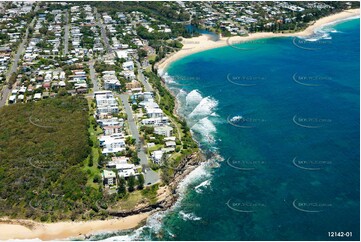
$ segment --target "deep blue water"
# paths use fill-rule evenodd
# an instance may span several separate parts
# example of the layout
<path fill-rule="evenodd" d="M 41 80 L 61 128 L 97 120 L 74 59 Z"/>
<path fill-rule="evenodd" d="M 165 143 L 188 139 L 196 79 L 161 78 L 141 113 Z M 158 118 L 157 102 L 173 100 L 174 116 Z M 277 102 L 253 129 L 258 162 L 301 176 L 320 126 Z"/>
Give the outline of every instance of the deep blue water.
<path fill-rule="evenodd" d="M 220 164 L 217 168 L 206 165 L 197 169 L 188 180 L 187 187 L 179 204 L 163 215 L 161 222 L 155 217 L 140 231 L 137 238 L 157 240 L 359 240 L 360 155 L 359 151 L 360 83 L 360 19 L 355 19 L 325 28 L 307 41 L 293 38 L 276 38 L 229 46 L 192 55 L 175 62 L 167 69 L 169 86 L 175 92 L 180 103 L 180 113 L 185 116 L 202 148 L 212 160 Z M 327 232 L 352 232 L 352 237 L 329 237 Z"/>
<path fill-rule="evenodd" d="M 205 151 L 217 151 L 224 159 L 219 168 L 209 170 L 211 177 L 200 178 L 197 183 L 190 186 L 180 206 L 165 217 L 164 225 L 173 236 L 164 233 L 163 239 L 190 240 L 334 240 L 328 236 L 328 232 L 352 232 L 352 240 L 359 240 L 359 194 L 360 170 L 359 155 L 360 49 L 360 20 L 356 19 L 326 28 L 309 42 L 291 38 L 277 38 L 255 41 L 246 45 L 239 44 L 195 54 L 173 63 L 166 72 L 177 82 L 168 84 L 177 93 L 183 108 L 179 110 L 187 119 Z M 206 186 L 191 189 L 203 181 Z M 337 239 L 351 239 L 345 237 Z"/>

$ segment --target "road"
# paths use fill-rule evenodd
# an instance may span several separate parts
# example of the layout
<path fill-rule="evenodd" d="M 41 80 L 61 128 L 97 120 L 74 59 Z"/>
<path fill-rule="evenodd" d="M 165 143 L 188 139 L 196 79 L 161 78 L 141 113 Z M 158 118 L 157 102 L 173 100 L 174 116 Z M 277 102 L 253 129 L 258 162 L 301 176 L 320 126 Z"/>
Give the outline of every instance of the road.
<path fill-rule="evenodd" d="M 153 92 L 153 89 L 145 78 L 143 73 L 142 70 L 140 63 L 137 60 L 136 63 L 138 70 L 138 80 L 143 84 L 146 91 L 149 92 Z"/>
<path fill-rule="evenodd" d="M 6 75 L 6 83 L 7 83 L 12 74 L 17 72 L 18 64 L 19 60 L 21 56 L 24 51 L 25 43 L 26 45 L 28 37 L 28 33 L 30 26 L 32 29 L 35 23 L 35 18 L 34 18 L 26 30 L 25 35 L 22 41 L 18 47 L 18 49 L 16 54 L 14 57 L 13 62 L 11 65 L 11 66 Z M 10 89 L 9 90 L 8 85 L 5 84 L 2 91 L 1 92 L 0 104 L 0 108 L 4 106 L 5 105 L 10 93 L 12 89 Z M 36 7 L 35 11 L 37 11 L 37 8 L 39 7 Z"/>
<path fill-rule="evenodd" d="M 107 38 L 105 27 L 103 23 L 102 22 L 101 17 L 99 13 L 98 14 L 95 8 L 95 13 L 97 24 L 100 28 L 101 32 L 101 36 L 104 42 L 107 54 L 112 53 L 113 50 L 112 49 L 109 43 L 108 36 Z"/>
<path fill-rule="evenodd" d="M 144 86 L 145 90 L 148 92 L 153 92 L 153 89 L 149 83 L 145 78 L 143 73 L 139 62 L 137 60 L 136 62 L 138 69 L 138 78 Z M 181 142 L 182 145 L 183 143 L 183 142 L 181 138 L 181 131 L 178 126 L 176 122 L 172 118 L 168 116 L 170 120 L 173 124 L 177 131 L 177 134 L 178 138 Z M 160 103 L 160 98 L 161 98 L 158 92 L 155 92 L 158 98 L 158 103 Z"/>
<path fill-rule="evenodd" d="M 121 100 L 123 104 L 125 111 L 127 115 L 127 119 L 129 126 L 129 128 L 133 138 L 135 139 L 137 147 L 138 147 L 138 156 L 140 159 L 140 163 L 143 167 L 143 171 L 146 170 L 146 172 L 144 172 L 145 184 L 148 185 L 153 184 L 159 181 L 159 174 L 149 168 L 148 160 L 142 143 L 139 136 L 139 132 L 133 116 L 133 114 L 129 102 L 128 104 L 129 95 L 125 94 L 120 94 L 122 95 L 117 94 L 117 95 Z"/>
<path fill-rule="evenodd" d="M 95 71 L 94 66 L 95 61 L 93 60 L 91 60 L 88 62 L 89 66 L 90 78 L 91 78 L 93 85 L 93 92 L 98 91 L 99 89 L 98 83 L 98 79 L 97 79 Z"/>
<path fill-rule="evenodd" d="M 6 103 L 6 101 L 11 91 L 11 89 L 9 89 L 7 85 L 4 85 L 4 86 L 1 92 L 0 104 L 0 108 L 4 106 Z"/>
<path fill-rule="evenodd" d="M 69 27 L 70 29 L 69 22 L 69 12 L 67 11 L 65 15 L 65 21 L 66 25 L 65 23 L 64 33 L 65 31 L 64 36 L 64 51 L 63 49 L 64 56 L 68 54 L 68 50 L 69 34 Z"/>

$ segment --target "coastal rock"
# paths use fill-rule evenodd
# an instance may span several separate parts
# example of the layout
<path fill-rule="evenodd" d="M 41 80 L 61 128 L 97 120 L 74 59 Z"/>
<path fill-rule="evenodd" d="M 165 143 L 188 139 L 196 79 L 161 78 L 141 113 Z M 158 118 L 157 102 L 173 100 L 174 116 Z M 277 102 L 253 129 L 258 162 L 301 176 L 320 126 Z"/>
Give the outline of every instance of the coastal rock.
<path fill-rule="evenodd" d="M 165 210 L 169 208 L 174 205 L 178 198 L 178 194 L 175 191 L 181 181 L 201 163 L 205 161 L 204 155 L 199 151 L 187 156 L 181 161 L 174 175 L 173 180 L 169 185 L 164 188 L 164 192 L 158 195 L 158 197 L 163 197 L 155 203 L 147 205 L 143 207 L 134 209 L 129 211 L 109 211 L 109 216 L 120 217 L 125 217 L 138 214 L 149 212 L 154 212 L 160 210 Z"/>

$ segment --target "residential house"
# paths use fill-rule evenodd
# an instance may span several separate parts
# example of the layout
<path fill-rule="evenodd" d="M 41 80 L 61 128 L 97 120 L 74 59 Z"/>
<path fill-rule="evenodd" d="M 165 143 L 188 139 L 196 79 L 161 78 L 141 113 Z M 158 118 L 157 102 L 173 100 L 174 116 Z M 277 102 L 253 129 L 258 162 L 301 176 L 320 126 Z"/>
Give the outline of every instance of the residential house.
<path fill-rule="evenodd" d="M 154 133 L 159 135 L 163 135 L 164 136 L 169 137 L 173 135 L 173 128 L 167 125 L 163 125 L 165 126 L 158 126 L 154 127 Z"/>
<path fill-rule="evenodd" d="M 103 170 L 102 174 L 102 178 L 104 186 L 113 186 L 117 184 L 116 179 L 116 173 L 112 171 L 108 170 Z"/>
<path fill-rule="evenodd" d="M 113 134 L 113 135 L 106 136 L 102 136 L 99 138 L 100 144 L 101 147 L 103 148 L 102 151 L 103 154 L 114 153 L 120 152 L 125 150 L 125 139 L 122 137 L 118 137 Z"/>
<path fill-rule="evenodd" d="M 151 156 L 152 160 L 155 164 L 159 164 L 162 163 L 163 159 L 164 159 L 164 155 L 163 151 L 159 150 L 152 152 Z"/>

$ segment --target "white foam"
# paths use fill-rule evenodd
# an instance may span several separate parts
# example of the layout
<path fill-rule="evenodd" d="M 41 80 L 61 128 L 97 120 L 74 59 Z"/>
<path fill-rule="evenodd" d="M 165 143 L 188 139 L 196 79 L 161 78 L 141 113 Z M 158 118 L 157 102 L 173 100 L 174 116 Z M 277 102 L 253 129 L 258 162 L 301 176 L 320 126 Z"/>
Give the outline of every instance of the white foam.
<path fill-rule="evenodd" d="M 187 95 L 187 92 L 185 90 L 181 89 L 179 89 L 178 94 L 177 92 L 176 98 L 178 102 L 183 104 L 183 101 Z M 183 107 L 183 105 L 179 106 L 182 107 Z M 176 111 L 178 111 L 177 109 Z"/>
<path fill-rule="evenodd" d="M 244 118 L 242 116 L 238 115 L 233 117 L 230 119 L 230 122 L 238 122 L 242 120 Z"/>
<path fill-rule="evenodd" d="M 332 26 L 333 26 L 339 23 L 345 22 L 351 20 L 360 18 L 360 16 L 353 16 L 346 18 L 337 20 L 327 23 L 316 29 L 316 31 L 320 29 L 324 29 L 329 27 Z"/>
<path fill-rule="evenodd" d="M 180 182 L 177 188 L 177 194 L 179 194 L 179 197 L 174 205 L 169 209 L 165 211 L 161 211 L 154 213 L 147 218 L 146 225 L 134 231 L 131 235 L 127 236 L 119 236 L 108 238 L 112 240 L 106 240 L 108 241 L 112 241 L 118 238 L 124 241 L 128 241 L 130 240 L 134 241 L 141 240 L 149 240 L 152 238 L 144 238 L 144 229 L 149 228 L 151 232 L 156 234 L 162 231 L 164 228 L 162 224 L 163 219 L 169 212 L 174 211 L 175 208 L 179 208 L 186 192 L 188 187 L 193 184 L 197 182 L 203 181 L 205 179 L 211 179 L 211 173 L 209 173 L 207 169 L 208 165 L 206 164 L 209 162 L 204 162 L 190 173 L 187 177 Z M 192 214 L 185 214 L 184 212 L 185 217 L 183 218 L 190 220 L 197 220 L 202 219 L 197 217 Z M 167 231 L 171 236 L 173 235 L 168 229 Z"/>
<path fill-rule="evenodd" d="M 161 212 L 154 213 L 147 218 L 146 225 L 135 230 L 130 234 L 128 235 L 113 236 L 106 239 L 99 241 L 130 241 L 151 240 L 151 233 L 157 234 L 158 233 L 163 229 L 162 226 L 162 220 L 164 216 L 169 212 L 167 211 L 159 211 Z M 150 229 L 149 233 L 145 231 L 147 230 L 145 229 Z"/>
<path fill-rule="evenodd" d="M 203 98 L 202 96 L 198 90 L 192 90 L 186 97 L 186 105 L 191 106 L 196 106 L 196 104 L 200 103 Z"/>
<path fill-rule="evenodd" d="M 193 184 L 197 184 L 198 183 L 204 187 L 206 187 L 208 182 L 210 184 L 212 175 L 209 171 L 209 168 L 215 167 L 210 163 L 214 163 L 213 159 L 206 162 L 204 162 L 195 169 L 180 182 L 177 188 L 177 194 L 179 194 L 179 197 L 174 205 L 169 209 L 165 211 L 161 211 L 154 213 L 147 218 L 146 225 L 133 231 L 130 235 L 114 236 L 100 241 L 137 241 L 141 240 L 150 241 L 152 236 L 146 234 L 145 229 L 150 229 L 152 233 L 156 234 L 160 232 L 165 229 L 162 225 L 163 218 L 170 212 L 175 210 L 177 208 L 181 207 L 184 197 L 188 187 Z M 186 214 L 188 213 L 180 212 L 182 219 L 196 221 L 202 219 L 196 216 L 192 213 Z M 174 236 L 170 231 L 166 229 L 166 231 L 169 235 Z"/>
<path fill-rule="evenodd" d="M 203 116 L 204 117 L 212 114 L 214 109 L 215 109 L 218 104 L 218 102 L 214 99 L 211 97 L 205 97 L 207 98 L 203 98 L 195 108 L 190 114 L 189 116 L 192 118 L 199 116 Z"/>
<path fill-rule="evenodd" d="M 314 34 L 311 36 L 307 38 L 305 38 L 303 39 L 310 42 L 314 42 L 324 39 L 332 39 L 331 35 L 329 34 L 332 30 L 327 29 L 323 30 L 324 29 L 318 29 L 320 30 L 316 30 Z"/>
<path fill-rule="evenodd" d="M 354 19 L 358 19 L 360 17 L 358 16 L 353 16 L 348 18 L 338 20 L 331 22 L 330 22 L 319 27 L 314 30 L 314 34 L 308 37 L 304 38 L 306 41 L 315 42 L 313 41 L 318 41 L 323 39 L 328 40 L 332 39 L 330 33 L 343 33 L 333 28 L 336 24 Z"/>
<path fill-rule="evenodd" d="M 214 161 L 210 160 L 201 164 L 186 176 L 179 184 L 177 188 L 177 193 L 179 196 L 175 204 L 169 209 L 165 211 L 160 211 L 153 214 L 147 219 L 146 225 L 134 231 L 129 235 L 115 236 L 104 241 L 113 241 L 117 240 L 126 241 L 147 240 L 151 240 L 150 233 L 148 236 L 147 229 L 153 234 L 159 234 L 163 232 L 166 232 L 173 236 L 171 232 L 165 229 L 162 223 L 164 217 L 176 208 L 180 208 L 182 206 L 182 202 L 189 186 L 199 184 L 196 186 L 198 191 L 203 190 L 210 185 L 212 175 L 210 170 L 214 168 Z M 199 99 L 199 102 L 192 112 L 194 117 L 200 118 L 200 120 L 193 120 L 197 123 L 191 127 L 192 129 L 198 132 L 206 139 L 214 139 L 212 135 L 216 132 L 216 128 L 212 122 L 207 116 L 218 116 L 213 110 L 217 105 L 219 103 L 210 97 L 202 98 L 201 94 L 196 90 L 193 90 L 188 98 L 188 102 L 192 103 Z M 202 219 L 196 216 L 192 213 L 186 214 L 188 213 L 180 213 L 183 219 L 196 221 Z M 180 96 L 185 96 L 186 92 L 181 89 L 177 96 L 181 100 Z"/>
<path fill-rule="evenodd" d="M 201 183 L 194 188 L 194 189 L 197 193 L 201 193 L 203 192 L 203 188 L 206 188 L 210 186 L 211 184 L 211 179 L 210 179 L 208 180 L 207 180 Z"/>
<path fill-rule="evenodd" d="M 197 217 L 194 213 L 186 213 L 182 211 L 180 211 L 179 214 L 181 218 L 185 221 L 198 221 L 202 219 L 201 217 Z"/>
<path fill-rule="evenodd" d="M 146 239 L 144 235 L 142 237 L 141 234 L 142 232 L 145 227 L 142 227 L 138 229 L 133 231 L 129 234 L 121 235 L 117 235 L 116 236 L 117 232 L 108 232 L 110 233 L 105 232 L 93 234 L 89 239 L 91 240 L 102 241 L 133 241 L 137 240 L 141 238 L 145 238 Z M 106 237 L 108 236 L 112 236 L 107 238 L 101 239 L 102 237 Z M 119 231 L 120 233 L 125 231 Z"/>
<path fill-rule="evenodd" d="M 205 141 L 210 144 L 214 144 L 215 142 L 214 134 L 217 130 L 215 126 L 212 122 L 208 117 L 206 117 L 201 119 L 191 127 L 192 130 L 200 134 L 202 138 L 202 141 Z"/>
<path fill-rule="evenodd" d="M 182 199 L 188 187 L 192 184 L 203 181 L 203 180 L 211 178 L 211 174 L 207 169 L 207 163 L 205 162 L 196 168 L 187 176 L 179 183 L 177 190 L 180 196 L 180 199 L 176 203 L 181 202 Z"/>
<path fill-rule="evenodd" d="M 97 240 L 99 241 L 103 241 L 105 242 L 112 241 L 135 241 L 132 238 L 132 236 L 125 235 L 123 236 L 116 236 L 101 240 Z"/>
<path fill-rule="evenodd" d="M 169 74 L 166 72 L 164 74 L 164 69 L 158 69 L 158 75 L 162 77 L 162 76 L 167 75 Z"/>
<path fill-rule="evenodd" d="M 161 75 L 165 82 L 165 83 L 169 84 L 176 83 L 172 77 L 168 75 L 170 74 L 166 73 L 163 75 Z"/>
<path fill-rule="evenodd" d="M 178 95 L 182 96 L 186 96 L 187 94 L 187 92 L 185 90 L 181 89 L 180 88 L 179 93 Z"/>

